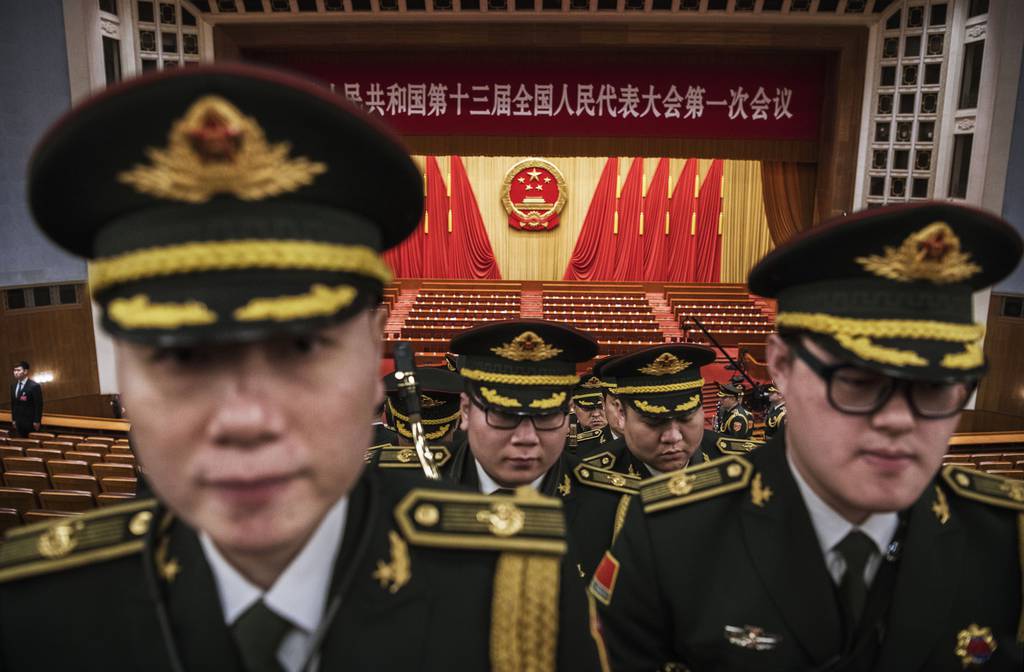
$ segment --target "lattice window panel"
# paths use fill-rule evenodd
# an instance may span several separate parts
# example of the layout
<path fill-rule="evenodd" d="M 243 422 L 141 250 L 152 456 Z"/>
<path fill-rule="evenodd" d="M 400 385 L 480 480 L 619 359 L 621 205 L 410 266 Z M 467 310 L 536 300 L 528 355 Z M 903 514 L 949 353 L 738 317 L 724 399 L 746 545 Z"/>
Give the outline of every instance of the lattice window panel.
<path fill-rule="evenodd" d="M 883 17 L 880 25 L 871 114 L 864 194 L 868 207 L 930 198 L 934 195 L 938 144 L 950 43 L 954 4 L 959 0 L 907 0 L 895 4 Z"/>
<path fill-rule="evenodd" d="M 198 17 L 189 9 L 176 0 L 139 0 L 132 3 L 138 37 L 139 66 L 142 73 L 157 69 L 198 65 L 201 60 L 201 39 L 198 26 Z"/>

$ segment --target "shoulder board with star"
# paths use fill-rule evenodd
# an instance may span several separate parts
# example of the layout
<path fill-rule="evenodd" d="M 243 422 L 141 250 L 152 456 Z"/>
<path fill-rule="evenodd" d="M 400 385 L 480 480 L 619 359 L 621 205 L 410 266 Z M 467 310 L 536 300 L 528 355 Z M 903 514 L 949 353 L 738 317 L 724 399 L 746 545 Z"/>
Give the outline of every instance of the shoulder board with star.
<path fill-rule="evenodd" d="M 144 538 L 152 522 L 157 503 L 155 499 L 145 499 L 124 504 L 106 507 L 77 516 L 72 516 L 10 529 L 0 547 L 0 583 L 7 582 L 96 563 L 141 552 L 144 547 Z"/>
<path fill-rule="evenodd" d="M 750 482 L 753 471 L 752 464 L 742 457 L 730 455 L 679 471 L 661 475 L 644 481 L 640 488 L 640 495 L 645 513 L 651 513 L 707 499 L 746 488 Z"/>
<path fill-rule="evenodd" d="M 1024 481 L 1004 477 L 954 465 L 947 465 L 942 470 L 942 477 L 954 493 L 965 498 L 997 506 L 1024 512 Z"/>
<path fill-rule="evenodd" d="M 716 441 L 715 445 L 723 454 L 730 455 L 743 455 L 750 452 L 755 449 L 764 445 L 764 441 L 723 437 L 719 437 Z"/>
<path fill-rule="evenodd" d="M 512 496 L 493 495 L 429 489 L 414 489 L 404 496 L 395 509 L 396 522 L 406 540 L 414 546 L 474 550 L 508 551 L 562 555 L 566 550 L 566 532 L 561 500 L 541 495 L 529 486 L 523 486 Z"/>
<path fill-rule="evenodd" d="M 384 469 L 417 469 L 421 467 L 415 448 L 410 446 L 396 446 L 389 444 L 385 444 L 375 447 L 378 454 L 377 467 Z M 449 462 L 452 456 L 450 450 L 445 446 L 427 446 L 428 450 L 432 453 L 436 466 L 440 468 Z"/>
<path fill-rule="evenodd" d="M 602 428 L 598 428 L 576 433 L 577 446 L 581 443 L 594 440 L 600 438 L 602 434 Z"/>
<path fill-rule="evenodd" d="M 583 485 L 612 491 L 624 494 L 634 495 L 638 493 L 641 481 L 639 477 L 627 474 L 623 474 L 594 466 L 590 464 L 579 464 L 574 468 L 573 472 L 577 480 Z"/>
<path fill-rule="evenodd" d="M 609 469 L 613 468 L 616 462 L 616 457 L 611 451 L 604 451 L 581 459 L 581 462 L 605 469 Z"/>

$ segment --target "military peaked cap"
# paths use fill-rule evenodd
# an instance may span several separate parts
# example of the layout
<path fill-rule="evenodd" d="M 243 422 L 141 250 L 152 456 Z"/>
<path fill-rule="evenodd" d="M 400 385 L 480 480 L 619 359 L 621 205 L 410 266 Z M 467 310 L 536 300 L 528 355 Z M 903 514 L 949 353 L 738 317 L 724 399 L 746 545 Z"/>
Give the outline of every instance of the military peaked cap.
<path fill-rule="evenodd" d="M 543 415 L 567 409 L 570 395 L 579 381 L 575 364 L 590 360 L 597 354 L 598 346 L 594 340 L 579 331 L 556 323 L 538 320 L 511 320 L 493 323 L 466 330 L 451 340 L 450 350 L 459 355 L 459 373 L 466 381 L 476 400 L 487 408 L 518 415 Z"/>
<path fill-rule="evenodd" d="M 751 292 L 778 300 L 777 326 L 780 332 L 814 334 L 821 345 L 842 359 L 897 377 L 936 381 L 978 378 L 985 369 L 982 342 L 985 327 L 972 321 L 972 293 L 996 283 L 1012 271 L 1022 256 L 1021 236 L 999 217 L 976 209 L 947 203 L 930 202 L 868 210 L 812 228 L 770 253 L 750 271 L 748 282 Z"/>
<path fill-rule="evenodd" d="M 601 368 L 602 374 L 614 377 L 617 385 L 615 391 L 618 396 L 640 413 L 652 417 L 664 418 L 688 415 L 702 407 L 702 389 L 704 382 L 700 368 L 715 361 L 715 352 L 703 346 L 684 344 L 652 346 L 618 358 L 613 363 Z"/>
<path fill-rule="evenodd" d="M 339 321 L 375 302 L 392 274 L 378 253 L 403 241 L 420 219 L 423 199 L 420 173 L 400 143 L 378 123 L 324 87 L 275 70 L 244 65 L 212 65 L 160 73 L 127 80 L 76 106 L 55 124 L 36 148 L 29 170 L 30 207 L 40 228 L 63 249 L 90 260 L 90 290 L 104 311 L 103 326 L 118 337 L 162 345 L 261 339 L 273 333 L 300 333 Z"/>

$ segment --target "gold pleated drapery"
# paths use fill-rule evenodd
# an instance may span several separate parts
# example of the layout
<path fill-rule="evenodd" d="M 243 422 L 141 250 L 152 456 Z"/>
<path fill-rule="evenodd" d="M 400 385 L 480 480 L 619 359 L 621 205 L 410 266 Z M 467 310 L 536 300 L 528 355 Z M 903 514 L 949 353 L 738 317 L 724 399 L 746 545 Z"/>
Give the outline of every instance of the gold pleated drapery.
<path fill-rule="evenodd" d="M 508 225 L 508 217 L 501 203 L 501 190 L 507 170 L 527 156 L 463 156 L 462 160 L 475 193 L 487 233 L 503 278 L 510 280 L 557 280 L 561 278 L 569 261 L 607 157 L 543 157 L 555 164 L 564 175 L 568 190 L 568 200 L 561 214 L 559 226 L 552 231 L 536 232 L 517 231 Z M 722 226 L 721 282 L 744 282 L 751 266 L 773 247 L 765 216 L 760 162 L 725 160 L 724 165 L 725 181 Z M 673 189 L 685 163 L 686 158 L 672 158 L 668 169 Z M 644 159 L 645 186 L 649 183 L 659 160 L 655 157 Z M 438 155 L 437 162 L 447 183 L 450 173 L 450 157 Z M 632 157 L 624 157 L 618 164 L 623 180 L 632 162 Z M 701 159 L 698 166 L 701 179 L 706 175 L 712 159 Z M 424 163 L 424 157 L 414 157 L 421 167 Z"/>

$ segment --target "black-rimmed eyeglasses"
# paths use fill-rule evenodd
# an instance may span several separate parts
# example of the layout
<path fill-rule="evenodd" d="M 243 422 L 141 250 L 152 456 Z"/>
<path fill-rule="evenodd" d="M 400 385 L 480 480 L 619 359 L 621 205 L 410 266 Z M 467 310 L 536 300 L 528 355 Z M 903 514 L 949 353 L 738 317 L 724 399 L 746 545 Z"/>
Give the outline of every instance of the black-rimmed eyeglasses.
<path fill-rule="evenodd" d="M 826 364 L 811 353 L 802 344 L 790 343 L 795 354 L 826 383 L 828 400 L 832 407 L 841 412 L 854 415 L 871 415 L 886 405 L 896 390 L 902 388 L 912 411 L 916 416 L 927 419 L 939 419 L 953 416 L 962 410 L 975 387 L 975 382 L 928 382 L 897 379 L 847 363 Z"/>
<path fill-rule="evenodd" d="M 521 422 L 528 419 L 533 424 L 535 431 L 553 431 L 564 426 L 568 414 L 560 410 L 553 413 L 541 415 L 519 415 L 506 413 L 488 408 L 470 395 L 471 403 L 484 412 L 486 424 L 492 428 L 503 430 L 515 430 Z"/>

